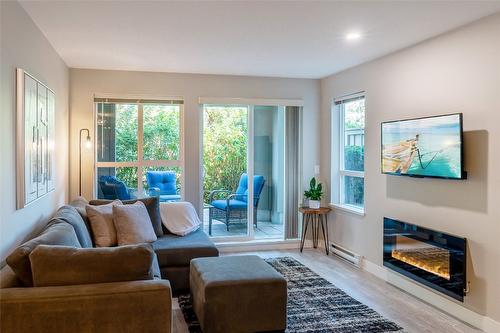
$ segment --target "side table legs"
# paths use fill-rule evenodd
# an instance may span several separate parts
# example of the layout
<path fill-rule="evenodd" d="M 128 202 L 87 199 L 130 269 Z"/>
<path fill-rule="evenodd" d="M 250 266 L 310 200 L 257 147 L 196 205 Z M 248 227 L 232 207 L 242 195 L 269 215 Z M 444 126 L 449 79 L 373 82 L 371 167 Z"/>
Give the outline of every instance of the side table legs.
<path fill-rule="evenodd" d="M 323 233 L 323 237 L 325 245 L 325 250 L 327 255 L 329 255 L 329 248 L 328 229 L 328 225 L 327 218 L 328 218 L 326 214 L 319 215 L 320 220 L 321 224 L 322 231 Z M 319 225 L 318 227 L 318 232 L 319 230 Z"/>
<path fill-rule="evenodd" d="M 302 221 L 302 236 L 300 248 L 300 252 L 304 251 L 303 250 L 305 239 L 307 231 L 308 223 L 310 218 L 309 214 L 303 214 Z"/>
<path fill-rule="evenodd" d="M 302 253 L 304 245 L 308 227 L 311 222 L 312 226 L 312 235 L 313 247 L 316 248 L 318 247 L 319 237 L 319 229 L 321 224 L 322 233 L 325 245 L 325 250 L 327 255 L 329 254 L 329 250 L 328 246 L 329 242 L 328 235 L 328 231 L 327 214 L 303 214 L 302 221 L 302 236 L 300 246 L 300 250 Z"/>

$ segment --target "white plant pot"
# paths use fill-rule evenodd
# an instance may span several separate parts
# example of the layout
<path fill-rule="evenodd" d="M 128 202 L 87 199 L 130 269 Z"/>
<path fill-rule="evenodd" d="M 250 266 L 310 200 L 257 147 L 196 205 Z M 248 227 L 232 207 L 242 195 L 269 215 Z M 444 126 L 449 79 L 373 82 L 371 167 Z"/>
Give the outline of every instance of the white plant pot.
<path fill-rule="evenodd" d="M 315 209 L 319 209 L 320 207 L 320 201 L 318 200 L 309 200 L 309 208 Z"/>

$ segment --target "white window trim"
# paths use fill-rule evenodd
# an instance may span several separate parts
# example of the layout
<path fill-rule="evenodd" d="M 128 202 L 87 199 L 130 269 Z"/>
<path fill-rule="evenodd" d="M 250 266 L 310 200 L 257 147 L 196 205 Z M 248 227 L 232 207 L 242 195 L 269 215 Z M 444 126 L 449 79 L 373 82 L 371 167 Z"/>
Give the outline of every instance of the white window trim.
<path fill-rule="evenodd" d="M 179 106 L 179 160 L 143 160 L 143 103 L 130 103 L 138 105 L 138 110 L 137 153 L 137 161 L 117 162 L 98 162 L 96 157 L 98 149 L 97 144 L 94 147 L 94 156 L 95 160 L 93 182 L 93 197 L 97 199 L 97 192 L 96 183 L 97 169 L 100 167 L 136 167 L 138 180 L 137 189 L 138 196 L 142 196 L 143 190 L 142 175 L 144 167 L 177 167 L 181 168 L 180 180 L 181 196 L 182 200 L 185 196 L 185 169 L 184 130 L 184 104 L 174 104 Z M 94 142 L 97 142 L 97 103 L 94 102 Z M 118 98 L 117 96 L 105 96 L 110 97 Z M 131 96 L 126 96 L 128 100 Z"/>
<path fill-rule="evenodd" d="M 286 106 L 296 106 L 303 107 L 305 102 L 301 99 L 277 99 L 255 98 L 241 98 L 219 97 L 199 97 L 199 105 L 239 105 L 243 106 L 252 105 Z"/>
<path fill-rule="evenodd" d="M 345 176 L 365 178 L 365 171 L 357 171 L 345 170 L 343 169 L 344 161 L 344 110 L 343 106 L 338 112 L 335 102 L 337 102 L 359 97 L 365 97 L 365 92 L 358 92 L 358 93 L 347 95 L 334 99 L 331 108 L 331 158 L 332 162 L 331 179 L 331 184 L 335 184 L 331 187 L 331 202 L 329 205 L 334 208 L 347 212 L 362 216 L 365 216 L 365 207 L 360 207 L 344 203 L 343 192 L 343 184 L 342 177 Z"/>
<path fill-rule="evenodd" d="M 359 207 L 351 205 L 345 204 L 343 204 L 329 203 L 329 206 L 338 210 L 350 213 L 361 216 L 365 216 L 365 210 Z"/>

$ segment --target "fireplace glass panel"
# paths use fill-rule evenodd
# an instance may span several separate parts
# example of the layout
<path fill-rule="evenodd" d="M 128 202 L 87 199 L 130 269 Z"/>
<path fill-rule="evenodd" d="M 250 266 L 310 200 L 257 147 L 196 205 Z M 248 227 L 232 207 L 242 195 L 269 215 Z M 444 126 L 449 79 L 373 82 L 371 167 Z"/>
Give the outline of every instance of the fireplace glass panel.
<path fill-rule="evenodd" d="M 396 238 L 396 243 L 391 253 L 392 257 L 396 259 L 446 279 L 450 281 L 450 252 L 446 249 L 422 242 L 409 237 L 398 235 Z"/>
<path fill-rule="evenodd" d="M 383 250 L 384 266 L 458 300 L 463 301 L 466 284 L 466 257 L 467 239 L 453 235 L 385 217 L 384 222 L 384 245 Z"/>

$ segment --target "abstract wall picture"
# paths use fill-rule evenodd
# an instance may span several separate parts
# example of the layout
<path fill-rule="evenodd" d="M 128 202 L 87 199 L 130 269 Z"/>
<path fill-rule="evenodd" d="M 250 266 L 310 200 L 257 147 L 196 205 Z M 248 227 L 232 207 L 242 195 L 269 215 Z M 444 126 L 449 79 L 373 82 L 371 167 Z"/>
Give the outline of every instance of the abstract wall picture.
<path fill-rule="evenodd" d="M 17 208 L 20 209 L 26 206 L 55 189 L 55 99 L 55 95 L 53 91 L 34 77 L 18 67 L 17 72 L 17 135 L 16 139 L 17 157 Z"/>

